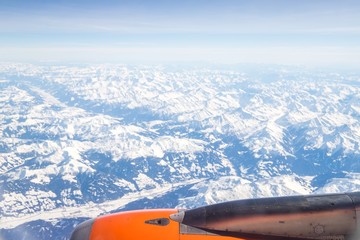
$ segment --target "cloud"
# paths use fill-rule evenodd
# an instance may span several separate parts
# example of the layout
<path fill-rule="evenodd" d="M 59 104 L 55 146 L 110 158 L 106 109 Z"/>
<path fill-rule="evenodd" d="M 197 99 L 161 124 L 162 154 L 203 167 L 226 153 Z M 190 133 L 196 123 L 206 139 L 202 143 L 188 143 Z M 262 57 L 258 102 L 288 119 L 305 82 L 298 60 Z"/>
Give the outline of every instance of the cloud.
<path fill-rule="evenodd" d="M 161 47 L 120 47 L 116 48 L 110 47 L 101 47 L 97 48 L 89 47 L 79 48 L 0 48 L 0 61 L 21 61 L 36 62 L 40 61 L 55 62 L 70 62 L 74 63 L 78 62 L 87 63 L 99 62 L 134 63 L 157 63 L 180 62 L 199 62 L 232 64 L 241 63 L 258 63 L 281 64 L 298 64 L 310 66 L 325 66 L 329 65 L 348 66 L 358 66 L 360 63 L 360 48 L 350 48 L 328 47 L 319 48 L 289 47 L 271 47 L 263 48 L 259 47 L 245 48 L 183 48 L 169 47 L 165 48 Z"/>

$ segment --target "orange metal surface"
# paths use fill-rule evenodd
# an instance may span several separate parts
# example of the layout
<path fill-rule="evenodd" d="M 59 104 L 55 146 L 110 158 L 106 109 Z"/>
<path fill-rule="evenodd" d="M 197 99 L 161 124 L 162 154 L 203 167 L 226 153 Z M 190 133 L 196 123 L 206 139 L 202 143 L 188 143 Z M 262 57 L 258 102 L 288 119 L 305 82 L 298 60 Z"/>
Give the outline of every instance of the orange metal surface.
<path fill-rule="evenodd" d="M 187 234 L 180 234 L 180 240 L 245 240 L 247 239 L 224 236 L 206 235 L 201 235 Z"/>
<path fill-rule="evenodd" d="M 171 220 L 168 225 L 162 226 L 150 224 L 146 224 L 145 221 L 160 218 L 169 218 L 169 215 L 178 211 L 176 210 L 169 209 L 163 210 L 146 210 L 126 212 L 104 216 L 97 218 L 93 225 L 89 240 L 179 240 L 179 223 Z"/>
<path fill-rule="evenodd" d="M 158 210 L 147 210 L 124 212 L 104 216 L 96 219 L 93 225 L 89 240 L 236 240 L 241 240 L 238 238 L 209 235 L 185 234 L 180 234 L 179 223 L 169 219 L 169 224 L 165 226 L 144 223 L 146 221 L 161 218 L 169 218 L 170 214 L 176 213 L 179 210 L 173 209 L 165 209 L 161 210 L 157 209 Z"/>

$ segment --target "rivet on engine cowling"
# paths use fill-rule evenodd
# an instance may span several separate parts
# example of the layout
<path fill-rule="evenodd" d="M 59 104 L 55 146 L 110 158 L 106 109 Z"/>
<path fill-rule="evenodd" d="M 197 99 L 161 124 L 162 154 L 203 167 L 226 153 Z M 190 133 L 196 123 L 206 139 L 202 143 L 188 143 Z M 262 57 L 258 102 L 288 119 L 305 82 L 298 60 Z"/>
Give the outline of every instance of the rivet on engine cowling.
<path fill-rule="evenodd" d="M 324 233 L 325 231 L 324 226 L 322 225 L 316 225 L 314 228 L 314 232 L 319 235 Z"/>

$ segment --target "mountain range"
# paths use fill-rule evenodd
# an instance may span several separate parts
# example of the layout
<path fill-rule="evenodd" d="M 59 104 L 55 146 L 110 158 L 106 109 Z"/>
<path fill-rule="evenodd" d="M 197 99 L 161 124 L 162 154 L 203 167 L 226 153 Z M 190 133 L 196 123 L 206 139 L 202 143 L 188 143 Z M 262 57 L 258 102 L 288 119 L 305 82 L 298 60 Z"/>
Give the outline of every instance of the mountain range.
<path fill-rule="evenodd" d="M 17 63 L 1 63 L 0 71 L 0 239 L 68 239 L 74 226 L 85 219 L 119 211 L 148 208 L 188 208 L 235 199 L 332 192 L 358 191 L 360 187 L 360 74 L 353 72 L 322 71 L 301 67 L 256 65 L 227 67 L 201 66 L 196 67 L 163 65 L 150 66 L 116 65 L 41 65 Z"/>

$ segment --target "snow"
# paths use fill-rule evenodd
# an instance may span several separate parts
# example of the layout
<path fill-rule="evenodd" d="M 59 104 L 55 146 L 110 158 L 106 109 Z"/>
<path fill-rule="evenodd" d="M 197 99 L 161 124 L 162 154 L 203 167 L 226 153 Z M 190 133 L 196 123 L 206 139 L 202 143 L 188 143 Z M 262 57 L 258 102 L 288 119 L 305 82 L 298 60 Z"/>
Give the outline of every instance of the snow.
<path fill-rule="evenodd" d="M 151 189 L 159 187 L 159 185 L 149 177 L 145 174 L 141 173 L 135 178 L 134 179 L 137 184 L 137 185 L 140 190 L 147 189 Z"/>
<path fill-rule="evenodd" d="M 196 206 L 244 198 L 306 194 L 314 192 L 330 192 L 355 191 L 359 189 L 360 123 L 360 86 L 346 80 L 346 76 L 333 78 L 314 73 L 294 72 L 290 79 L 283 75 L 272 81 L 260 81 L 261 77 L 236 71 L 219 71 L 203 69 L 172 71 L 159 67 L 112 65 L 76 66 L 38 66 L 27 64 L 0 64 L 0 73 L 16 76 L 16 80 L 0 80 L 0 182 L 3 194 L 0 198 L 1 227 L 12 228 L 34 220 L 58 221 L 63 218 L 93 217 L 117 209 L 140 199 L 154 199 L 183 187 L 191 187 L 190 192 L 177 195 L 180 199 L 179 208 Z M 295 163 L 308 163 L 309 169 L 297 169 Z M 332 172 L 347 172 L 344 177 L 330 177 Z M 329 178 L 316 185 L 314 181 L 329 174 Z M 112 200 L 100 198 L 109 195 Z M 88 181 L 85 189 L 83 179 Z M 281 71 L 285 75 L 292 71 Z"/>
<path fill-rule="evenodd" d="M 212 204 L 227 201 L 242 199 L 263 197 L 282 196 L 308 194 L 312 192 L 309 182 L 309 179 L 303 178 L 300 180 L 298 176 L 287 175 L 270 178 L 265 178 L 256 182 L 252 182 L 243 178 L 234 176 L 228 177 L 222 177 L 216 180 L 209 180 L 203 181 L 193 186 L 191 190 L 198 191 L 198 194 L 194 197 L 182 199 L 181 203 L 177 208 L 198 207 L 204 205 Z"/>
<path fill-rule="evenodd" d="M 339 178 L 334 178 L 332 179 L 321 188 L 317 190 L 316 189 L 316 193 L 333 193 L 352 192 L 359 191 L 360 187 L 360 173 L 356 172 L 354 173 L 348 173 L 345 177 Z"/>
<path fill-rule="evenodd" d="M 21 216 L 6 216 L 1 218 L 2 223 L 1 228 L 4 229 L 10 229 L 20 225 L 24 223 L 33 221 L 37 220 L 56 221 L 62 218 L 80 217 L 93 218 L 97 217 L 104 212 L 109 212 L 120 208 L 133 201 L 145 198 L 159 197 L 160 196 L 167 193 L 168 191 L 173 190 L 185 185 L 193 184 L 199 182 L 199 180 L 189 180 L 182 183 L 176 184 L 168 184 L 158 187 L 154 189 L 145 190 L 138 192 L 127 194 L 121 198 L 103 203 L 97 204 L 90 202 L 86 204 L 81 206 L 77 206 L 52 209 L 44 209 L 38 212 Z M 19 199 L 24 196 L 13 194 L 5 197 L 13 199 Z M 54 196 L 54 194 L 50 192 L 51 193 L 44 193 L 44 195 Z M 41 192 L 35 193 L 32 194 L 41 194 Z M 0 202 L 0 207 L 5 207 L 1 204 Z"/>
<path fill-rule="evenodd" d="M 11 216 L 12 214 L 15 219 L 18 215 L 15 211 L 19 211 L 20 215 L 26 216 L 28 212 L 31 213 L 34 209 L 40 212 L 41 211 L 51 210 L 56 207 L 53 201 L 51 201 L 51 198 L 55 198 L 57 196 L 53 192 L 49 191 L 45 192 L 45 191 L 30 189 L 25 194 L 17 193 L 7 193 L 3 194 L 4 201 L 0 202 L 0 207 L 5 214 Z M 2 226 L 3 228 L 3 223 Z"/>

